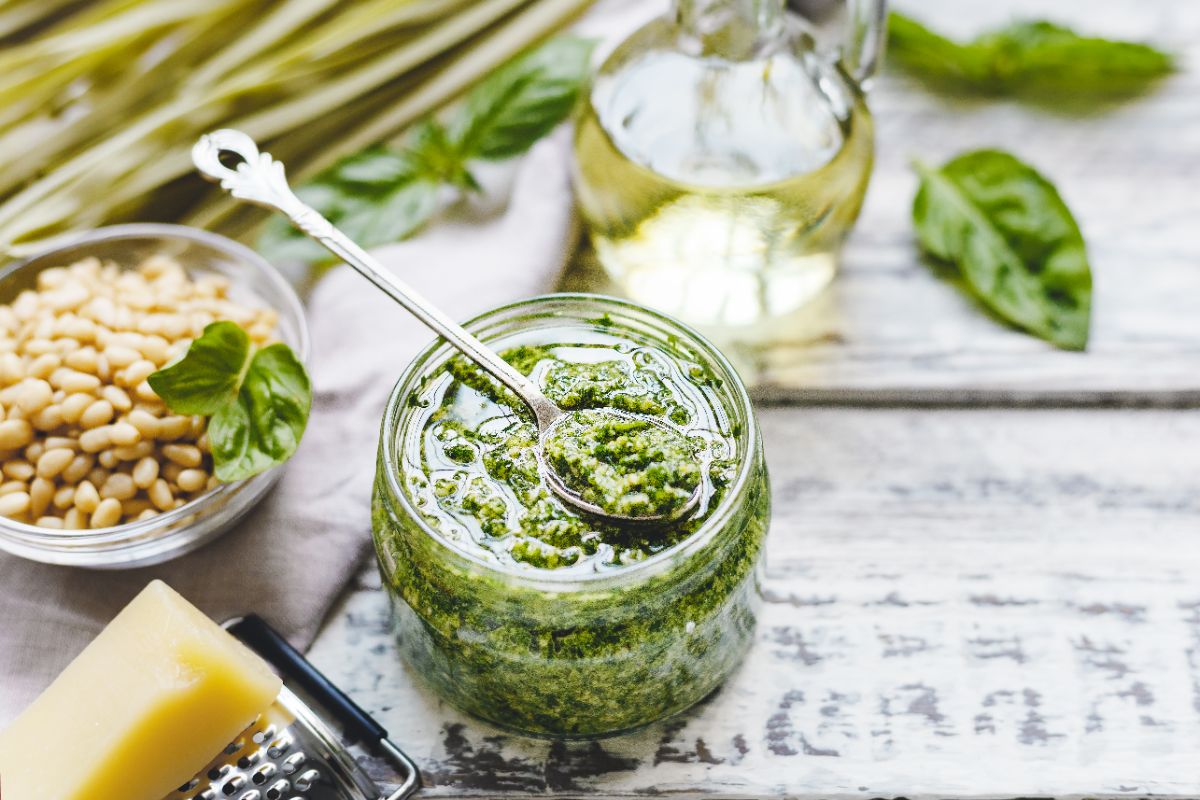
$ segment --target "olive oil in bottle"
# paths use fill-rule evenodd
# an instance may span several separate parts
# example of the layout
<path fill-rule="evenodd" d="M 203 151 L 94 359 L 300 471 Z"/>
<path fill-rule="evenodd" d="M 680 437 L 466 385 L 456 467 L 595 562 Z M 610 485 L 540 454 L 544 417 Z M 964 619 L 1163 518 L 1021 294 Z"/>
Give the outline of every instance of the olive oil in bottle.
<path fill-rule="evenodd" d="M 783 0 L 678 0 L 672 14 L 648 24 L 619 47 L 600 69 L 576 133 L 576 182 L 579 204 L 605 275 L 620 293 L 692 323 L 708 327 L 746 327 L 793 312 L 818 294 L 835 275 L 840 245 L 859 214 L 873 160 L 873 128 L 861 91 L 839 63 L 817 52 L 810 36 L 783 10 Z"/>

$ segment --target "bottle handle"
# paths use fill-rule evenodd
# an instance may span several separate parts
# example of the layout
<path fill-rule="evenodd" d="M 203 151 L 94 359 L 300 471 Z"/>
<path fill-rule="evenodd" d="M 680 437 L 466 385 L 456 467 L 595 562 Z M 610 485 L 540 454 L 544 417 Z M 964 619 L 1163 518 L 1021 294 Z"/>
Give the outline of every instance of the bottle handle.
<path fill-rule="evenodd" d="M 881 64 L 887 38 L 887 0 L 847 0 L 847 31 L 841 59 L 846 71 L 860 87 L 866 90 Z"/>

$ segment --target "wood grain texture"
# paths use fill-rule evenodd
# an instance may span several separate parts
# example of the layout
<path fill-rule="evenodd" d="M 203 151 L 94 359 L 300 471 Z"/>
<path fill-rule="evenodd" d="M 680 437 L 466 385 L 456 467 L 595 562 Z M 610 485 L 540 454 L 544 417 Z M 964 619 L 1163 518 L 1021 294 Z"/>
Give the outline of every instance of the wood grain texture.
<path fill-rule="evenodd" d="M 844 252 L 842 273 L 828 292 L 774 330 L 749 337 L 713 332 L 761 399 L 784 401 L 927 402 L 994 401 L 1195 405 L 1200 399 L 1200 200 L 1200 30 L 1200 5 L 1192 0 L 1104 0 L 1060 0 L 1051 6 L 1036 0 L 1009 0 L 994 4 L 926 0 L 895 5 L 946 32 L 965 37 L 1015 18 L 1050 17 L 1089 33 L 1154 42 L 1180 54 L 1181 71 L 1146 97 L 1085 118 L 1005 100 L 949 99 L 927 92 L 906 77 L 886 73 L 870 95 L 878 136 L 876 167 L 862 217 Z M 1086 354 L 1064 352 L 1000 323 L 954 285 L 954 279 L 922 262 L 911 235 L 910 209 L 917 182 L 908 164 L 915 157 L 937 164 L 961 152 L 982 147 L 1008 148 L 1052 178 L 1075 214 L 1088 242 L 1095 282 L 1092 342 Z M 605 287 L 584 257 L 566 278 L 567 286 Z"/>
<path fill-rule="evenodd" d="M 632 795 L 875 797 L 953 796 L 958 797 L 1200 795 L 1200 550 L 1194 544 L 1200 533 L 1200 416 L 1167 411 L 943 409 L 766 409 L 761 416 L 775 491 L 775 516 L 768 547 L 767 600 L 754 649 L 727 686 L 692 712 L 634 734 L 591 743 L 545 743 L 509 735 L 443 706 L 397 659 L 385 598 L 370 566 L 314 648 L 313 660 L 379 719 L 423 768 L 427 796 Z"/>

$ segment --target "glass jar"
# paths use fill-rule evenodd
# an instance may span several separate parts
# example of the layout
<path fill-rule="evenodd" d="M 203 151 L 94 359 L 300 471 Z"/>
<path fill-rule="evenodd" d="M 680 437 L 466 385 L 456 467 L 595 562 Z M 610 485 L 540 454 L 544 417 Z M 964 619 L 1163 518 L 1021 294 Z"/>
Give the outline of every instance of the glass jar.
<path fill-rule="evenodd" d="M 635 562 L 601 570 L 553 569 L 502 563 L 480 548 L 459 545 L 424 513 L 422 442 L 429 405 L 421 399 L 454 354 L 443 342 L 431 345 L 409 366 L 391 395 L 383 422 L 373 503 L 373 529 L 380 569 L 393 601 L 400 651 L 412 669 L 454 705 L 501 726 L 536 735 L 580 737 L 607 734 L 638 727 L 691 706 L 718 687 L 751 644 L 760 596 L 763 542 L 769 521 L 769 490 L 759 431 L 746 390 L 726 359 L 695 332 L 677 322 L 633 304 L 597 295 L 547 295 L 489 311 L 466 327 L 499 351 L 514 345 L 557 345 L 619 340 L 640 347 L 669 347 L 710 376 L 724 421 L 733 433 L 731 479 L 694 531 L 674 545 Z"/>
<path fill-rule="evenodd" d="M 798 310 L 823 290 L 835 275 L 841 245 L 860 212 L 873 162 L 874 132 L 862 85 L 874 72 L 885 31 L 884 0 L 849 0 L 848 43 L 838 51 L 821 49 L 803 19 L 785 12 L 784 0 L 674 0 L 670 12 L 646 25 L 620 44 L 599 68 L 575 134 L 575 184 L 577 196 L 607 287 L 710 331 L 757 327 Z"/>

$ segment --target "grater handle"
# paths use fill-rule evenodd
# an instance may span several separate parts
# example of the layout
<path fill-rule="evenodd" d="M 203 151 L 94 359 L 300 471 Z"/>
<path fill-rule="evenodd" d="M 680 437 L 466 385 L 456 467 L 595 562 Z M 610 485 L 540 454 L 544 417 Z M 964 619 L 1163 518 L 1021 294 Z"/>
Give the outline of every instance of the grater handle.
<path fill-rule="evenodd" d="M 387 731 L 330 681 L 281 635 L 264 620 L 254 613 L 225 622 L 225 628 L 283 674 L 285 678 L 293 681 L 320 702 L 344 727 L 347 734 L 364 743 L 379 744 L 388 738 Z"/>

